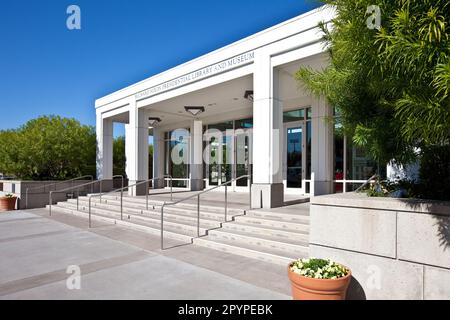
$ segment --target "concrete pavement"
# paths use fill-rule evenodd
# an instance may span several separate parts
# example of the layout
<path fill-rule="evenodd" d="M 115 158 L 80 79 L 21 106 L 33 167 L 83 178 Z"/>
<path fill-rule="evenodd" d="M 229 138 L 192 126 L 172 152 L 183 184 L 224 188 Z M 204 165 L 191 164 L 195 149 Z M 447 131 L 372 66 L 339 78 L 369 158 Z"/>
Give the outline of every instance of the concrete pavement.
<path fill-rule="evenodd" d="M 0 214 L 0 299 L 253 299 L 289 299 L 289 284 L 284 268 L 258 261 L 181 243 L 170 242 L 175 248 L 163 251 L 159 251 L 159 238 L 143 233 L 105 224 L 94 224 L 93 229 L 87 229 L 86 220 L 80 218 L 54 215 L 50 220 L 45 209 L 19 211 Z M 81 290 L 68 290 L 66 283 L 71 274 L 67 274 L 67 268 L 74 265 L 79 267 L 81 272 Z"/>

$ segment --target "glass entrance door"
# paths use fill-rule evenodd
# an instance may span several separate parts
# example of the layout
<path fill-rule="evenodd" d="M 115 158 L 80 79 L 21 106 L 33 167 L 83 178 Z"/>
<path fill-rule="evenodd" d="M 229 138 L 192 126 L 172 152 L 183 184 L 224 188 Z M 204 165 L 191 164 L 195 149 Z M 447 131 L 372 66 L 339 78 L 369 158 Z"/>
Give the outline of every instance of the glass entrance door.
<path fill-rule="evenodd" d="M 246 133 L 240 130 L 235 131 L 234 139 L 235 143 L 234 142 L 235 155 L 234 178 L 238 178 L 247 175 L 251 176 L 252 170 L 251 160 L 252 154 L 251 155 L 252 150 L 251 148 L 252 138 L 251 140 L 252 133 L 252 129 L 247 129 Z M 234 183 L 234 190 L 239 191 L 249 192 L 249 188 L 251 183 L 251 177 L 245 178 L 239 180 Z"/>
<path fill-rule="evenodd" d="M 285 143 L 284 148 L 283 171 L 283 177 L 286 193 L 293 194 L 291 193 L 300 194 L 304 193 L 305 165 L 304 149 L 305 139 L 304 122 L 296 122 L 292 123 L 286 124 L 284 130 L 284 137 Z"/>
<path fill-rule="evenodd" d="M 208 136 L 206 140 L 209 147 L 209 161 L 207 165 L 208 170 L 208 185 L 215 186 L 220 184 L 221 175 L 220 174 L 220 170 L 219 159 L 221 147 L 221 143 L 216 136 Z"/>
<path fill-rule="evenodd" d="M 222 139 L 221 150 L 221 156 L 222 160 L 220 166 L 220 170 L 221 182 L 219 183 L 224 183 L 232 180 L 233 172 L 233 163 L 232 159 L 234 151 L 234 144 L 233 135 L 225 135 L 230 133 L 227 130 L 227 134 L 223 133 L 224 135 Z"/>
<path fill-rule="evenodd" d="M 231 180 L 251 173 L 251 148 L 250 129 L 245 133 L 240 130 L 229 130 L 222 132 L 222 136 L 206 136 L 205 140 L 209 146 L 209 163 L 207 166 L 207 186 L 216 186 L 222 184 Z M 248 191 L 250 184 L 250 179 L 241 179 L 229 185 L 234 191 Z"/>

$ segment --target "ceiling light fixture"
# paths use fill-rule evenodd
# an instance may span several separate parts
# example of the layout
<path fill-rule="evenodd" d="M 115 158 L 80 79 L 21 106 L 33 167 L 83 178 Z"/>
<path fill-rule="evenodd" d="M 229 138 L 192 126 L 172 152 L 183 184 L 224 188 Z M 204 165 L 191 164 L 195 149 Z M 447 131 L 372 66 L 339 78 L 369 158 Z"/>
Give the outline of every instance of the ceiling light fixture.
<path fill-rule="evenodd" d="M 149 120 L 149 126 L 152 127 L 157 124 L 161 122 L 162 120 L 160 118 L 156 117 L 151 117 L 147 120 Z"/>
<path fill-rule="evenodd" d="M 205 108 L 202 106 L 186 106 L 184 107 L 186 111 L 194 116 L 196 116 L 200 114 L 201 113 L 205 112 Z"/>
<path fill-rule="evenodd" d="M 244 95 L 244 98 L 252 102 L 254 101 L 254 92 L 251 90 L 247 90 Z"/>

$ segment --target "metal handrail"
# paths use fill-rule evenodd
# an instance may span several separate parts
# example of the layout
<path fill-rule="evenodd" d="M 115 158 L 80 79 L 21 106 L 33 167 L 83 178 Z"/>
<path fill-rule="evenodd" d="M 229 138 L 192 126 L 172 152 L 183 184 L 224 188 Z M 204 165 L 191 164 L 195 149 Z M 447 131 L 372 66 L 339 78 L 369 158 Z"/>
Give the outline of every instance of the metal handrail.
<path fill-rule="evenodd" d="M 121 178 L 121 188 L 124 188 L 124 176 L 122 175 L 116 175 L 112 176 L 112 178 L 113 182 L 115 178 Z M 103 186 L 103 180 L 100 180 L 100 190 L 99 188 L 100 196 L 100 202 L 101 200 L 101 195 L 103 191 L 102 192 Z M 113 186 L 114 188 L 114 185 Z"/>
<path fill-rule="evenodd" d="M 29 191 L 33 190 L 44 189 L 44 193 L 46 187 L 55 187 L 58 185 L 70 182 L 72 182 L 72 186 L 73 186 L 73 182 L 79 180 L 87 178 L 91 178 L 91 184 L 94 180 L 94 179 L 93 175 L 87 175 L 83 176 L 67 180 L 55 183 L 48 185 L 41 186 L 29 188 L 26 189 L 26 203 L 25 205 L 27 210 L 28 208 L 28 195 Z M 55 190 L 53 191 L 56 191 L 56 187 Z"/>
<path fill-rule="evenodd" d="M 111 180 L 109 179 L 103 179 L 99 180 L 93 181 L 92 182 L 66 188 L 61 190 L 57 190 L 51 191 L 49 193 L 49 215 L 51 216 L 52 212 L 53 196 L 54 193 L 61 193 L 74 190 L 77 190 L 77 211 L 79 208 L 79 194 L 80 188 L 88 186 L 91 186 L 91 193 L 95 192 L 94 191 L 94 186 L 97 182 L 98 183 L 102 184 L 103 180 Z M 123 185 L 123 179 L 124 179 L 122 175 L 118 175 L 113 177 L 113 179 L 116 177 L 121 177 L 122 179 L 122 187 Z"/>
<path fill-rule="evenodd" d="M 376 174 L 371 177 L 363 184 L 358 188 L 354 191 L 356 192 L 359 192 L 361 190 L 369 183 L 373 180 L 378 177 L 378 174 Z"/>
<path fill-rule="evenodd" d="M 197 237 L 200 237 L 200 196 L 207 193 L 219 188 L 225 187 L 225 222 L 227 222 L 228 202 L 228 195 L 227 191 L 228 189 L 228 185 L 236 181 L 246 178 L 250 178 L 250 175 L 244 175 L 226 182 L 219 185 L 203 191 L 197 193 L 177 201 L 168 203 L 164 203 L 161 208 L 161 224 L 160 228 L 161 236 L 161 250 L 164 250 L 164 208 L 168 206 L 173 206 L 182 202 L 196 198 L 197 198 Z M 251 208 L 251 203 L 252 199 L 251 194 L 251 181 L 249 181 L 249 198 L 250 206 Z"/>
<path fill-rule="evenodd" d="M 168 178 L 170 179 L 170 188 L 171 200 L 173 200 L 173 185 L 172 176 L 168 175 L 164 175 L 164 176 L 156 178 L 154 178 L 131 185 L 114 190 L 101 194 L 96 194 L 90 195 L 88 200 L 89 206 L 88 210 L 89 220 L 89 228 L 91 228 L 91 208 L 92 198 L 95 197 L 99 196 L 100 198 L 100 202 L 102 196 L 114 193 L 120 192 L 120 210 L 121 220 L 123 220 L 123 191 L 130 188 L 139 186 L 145 184 L 146 184 L 146 210 L 148 210 L 149 206 L 148 207 L 149 191 L 149 182 L 152 182 L 156 180 Z"/>

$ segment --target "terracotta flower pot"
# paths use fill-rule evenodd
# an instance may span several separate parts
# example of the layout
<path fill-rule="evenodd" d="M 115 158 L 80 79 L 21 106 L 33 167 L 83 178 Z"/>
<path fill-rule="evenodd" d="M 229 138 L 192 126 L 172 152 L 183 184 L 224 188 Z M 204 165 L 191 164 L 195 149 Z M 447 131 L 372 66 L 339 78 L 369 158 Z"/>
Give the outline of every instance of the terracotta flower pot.
<path fill-rule="evenodd" d="M 17 197 L 8 198 L 6 197 L 1 197 L 0 200 L 0 211 L 8 211 L 15 210 L 15 208 Z"/>
<path fill-rule="evenodd" d="M 291 266 L 290 264 L 288 267 L 288 275 L 291 282 L 292 290 L 292 295 L 294 300 L 345 300 L 347 290 L 352 276 L 350 268 L 348 274 L 344 277 L 336 279 L 316 279 L 302 276 L 290 270 Z"/>

